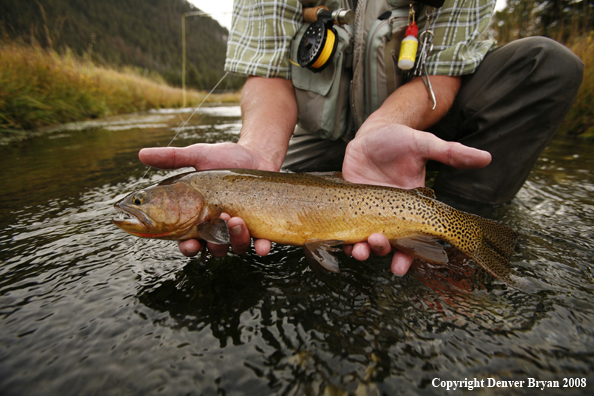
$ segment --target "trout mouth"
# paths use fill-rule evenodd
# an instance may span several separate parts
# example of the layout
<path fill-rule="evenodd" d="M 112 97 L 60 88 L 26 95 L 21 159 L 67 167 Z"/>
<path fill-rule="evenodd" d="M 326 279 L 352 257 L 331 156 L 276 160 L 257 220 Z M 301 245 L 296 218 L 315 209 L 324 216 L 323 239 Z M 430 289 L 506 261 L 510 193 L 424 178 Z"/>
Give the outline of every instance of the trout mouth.
<path fill-rule="evenodd" d="M 141 224 L 140 220 L 136 217 L 128 213 L 121 210 L 118 210 L 116 215 L 112 219 L 114 223 L 119 224 L 133 224 L 131 223 L 137 224 Z"/>
<path fill-rule="evenodd" d="M 133 208 L 125 207 L 127 208 L 122 208 L 119 203 L 114 205 L 117 212 L 116 216 L 112 217 L 112 222 L 117 226 L 124 229 L 133 228 L 137 229 L 142 228 L 149 230 L 156 225 L 146 214 Z"/>

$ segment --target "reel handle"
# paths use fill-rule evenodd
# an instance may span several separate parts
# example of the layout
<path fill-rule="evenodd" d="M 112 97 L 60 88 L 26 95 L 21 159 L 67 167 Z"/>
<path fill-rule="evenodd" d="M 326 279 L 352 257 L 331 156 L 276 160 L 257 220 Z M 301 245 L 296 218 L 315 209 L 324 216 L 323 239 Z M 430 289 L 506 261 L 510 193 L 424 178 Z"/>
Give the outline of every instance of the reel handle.
<path fill-rule="evenodd" d="M 303 9 L 303 16 L 305 21 L 312 23 L 319 20 L 323 21 L 325 23 L 332 22 L 336 24 L 342 25 L 347 24 L 351 24 L 354 20 L 355 15 L 353 11 L 349 9 L 338 9 L 331 11 L 325 6 L 319 6 L 317 7 L 309 7 Z"/>
<path fill-rule="evenodd" d="M 306 22 L 312 23 L 318 20 L 318 13 L 320 10 L 323 11 L 328 11 L 329 9 L 325 6 L 320 6 L 316 7 L 312 7 L 304 8 L 303 11 L 303 17 Z"/>

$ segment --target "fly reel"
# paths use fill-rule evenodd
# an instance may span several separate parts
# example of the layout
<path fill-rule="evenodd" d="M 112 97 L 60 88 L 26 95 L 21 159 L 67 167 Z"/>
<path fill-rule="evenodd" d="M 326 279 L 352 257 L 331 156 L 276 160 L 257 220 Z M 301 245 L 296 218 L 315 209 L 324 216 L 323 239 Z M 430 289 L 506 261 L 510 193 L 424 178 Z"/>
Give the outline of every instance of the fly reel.
<path fill-rule="evenodd" d="M 335 24 L 350 24 L 354 19 L 354 15 L 353 10 L 341 9 L 330 11 L 324 6 L 313 8 L 308 8 L 304 9 L 304 19 L 312 24 L 306 30 L 299 44 L 297 54 L 297 61 L 299 65 L 313 71 L 315 73 L 319 73 L 327 67 L 336 50 L 338 42 L 337 33 L 332 26 Z"/>
<path fill-rule="evenodd" d="M 298 48 L 297 57 L 297 61 L 301 67 L 307 68 L 316 73 L 318 73 L 325 69 L 336 50 L 338 40 L 336 39 L 337 35 L 336 31 L 332 28 L 328 28 L 322 21 L 318 20 L 310 25 L 303 35 Z"/>

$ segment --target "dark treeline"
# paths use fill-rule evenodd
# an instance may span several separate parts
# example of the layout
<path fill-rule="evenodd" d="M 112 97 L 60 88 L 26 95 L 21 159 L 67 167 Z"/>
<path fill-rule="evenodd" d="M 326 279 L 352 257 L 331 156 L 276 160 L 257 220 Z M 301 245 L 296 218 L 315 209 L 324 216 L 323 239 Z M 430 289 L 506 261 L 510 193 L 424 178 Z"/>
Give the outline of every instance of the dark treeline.
<path fill-rule="evenodd" d="M 547 1 L 527 0 L 507 0 L 507 8 L 495 14 L 493 26 L 498 42 L 502 44 L 524 37 L 540 35 L 549 37 L 560 42 L 565 45 L 581 58 L 585 65 L 583 81 L 575 102 L 560 129 L 560 133 L 572 136 L 579 136 L 585 139 L 594 140 L 594 74 L 592 66 L 594 62 L 594 42 L 593 38 L 594 18 L 594 0 L 551 0 Z"/>
<path fill-rule="evenodd" d="M 0 0 L 0 32 L 5 38 L 35 43 L 61 52 L 71 51 L 80 56 L 90 57 L 96 63 L 114 66 L 132 65 L 150 72 L 158 72 L 169 84 L 180 86 L 182 63 L 181 17 L 184 12 L 199 10 L 184 0 Z M 187 61 L 187 82 L 189 87 L 200 89 L 211 89 L 222 76 L 228 31 L 210 17 L 190 17 L 186 19 Z M 243 84 L 243 79 L 235 77 L 227 80 L 220 88 L 237 89 Z"/>

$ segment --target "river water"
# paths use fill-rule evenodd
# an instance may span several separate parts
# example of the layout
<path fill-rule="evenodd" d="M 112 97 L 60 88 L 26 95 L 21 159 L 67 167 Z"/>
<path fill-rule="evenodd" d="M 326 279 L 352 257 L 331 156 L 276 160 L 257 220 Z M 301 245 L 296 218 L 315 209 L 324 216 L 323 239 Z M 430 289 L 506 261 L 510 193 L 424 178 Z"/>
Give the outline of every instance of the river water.
<path fill-rule="evenodd" d="M 543 154 L 525 185 L 511 204 L 489 210 L 476 209 L 518 231 L 522 235 L 511 264 L 519 274 L 537 286 L 529 293 L 513 289 L 487 275 L 469 260 L 451 251 L 451 264 L 438 266 L 416 261 L 410 273 L 401 278 L 389 274 L 389 259 L 375 257 L 362 264 L 340 253 L 341 274 L 314 271 L 308 266 L 301 248 L 278 246 L 264 259 L 253 253 L 201 260 L 182 257 L 173 242 L 137 239 L 112 226 L 113 204 L 134 188 L 147 169 L 136 159 L 139 148 L 167 145 L 189 112 L 164 110 L 67 125 L 0 146 L 0 395 L 361 395 L 460 394 L 460 389 L 479 394 L 591 394 L 594 389 L 594 144 L 556 138 Z M 200 110 L 176 139 L 173 145 L 236 140 L 241 126 L 239 107 L 216 107 Z M 156 182 L 173 172 L 152 169 L 142 181 Z M 503 380 L 521 381 L 512 388 L 503 388 Z M 455 385 L 446 381 L 469 381 Z"/>

